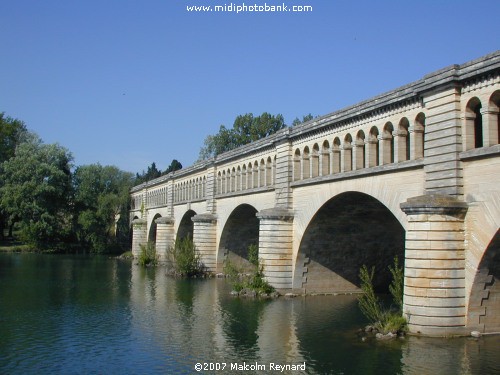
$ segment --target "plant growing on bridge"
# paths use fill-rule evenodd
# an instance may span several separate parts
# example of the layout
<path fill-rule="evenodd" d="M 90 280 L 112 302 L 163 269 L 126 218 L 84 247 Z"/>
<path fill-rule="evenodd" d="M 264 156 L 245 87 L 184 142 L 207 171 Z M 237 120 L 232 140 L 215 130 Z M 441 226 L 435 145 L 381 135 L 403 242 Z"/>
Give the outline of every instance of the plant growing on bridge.
<path fill-rule="evenodd" d="M 233 288 L 237 293 L 245 289 L 252 290 L 260 294 L 269 294 L 274 292 L 275 290 L 264 278 L 263 267 L 259 265 L 258 250 L 258 246 L 254 244 L 248 246 L 247 252 L 250 263 L 254 265 L 255 267 L 254 271 L 250 274 L 246 274 L 228 259 L 226 260 L 224 268 L 224 273 L 228 276 Z"/>
<path fill-rule="evenodd" d="M 358 303 L 362 313 L 368 319 L 373 322 L 381 321 L 382 316 L 382 308 L 378 297 L 375 293 L 373 285 L 373 279 L 375 271 L 374 265 L 369 271 L 366 265 L 363 265 L 360 270 L 359 276 L 361 280 L 361 288 L 363 293 L 358 299 Z"/>
<path fill-rule="evenodd" d="M 248 258 L 249 262 L 257 267 L 258 267 L 259 263 L 258 250 L 258 245 L 254 244 L 252 244 L 248 246 Z"/>
<path fill-rule="evenodd" d="M 138 261 L 139 265 L 144 266 L 156 266 L 158 262 L 155 245 L 153 242 L 149 242 L 145 245 L 140 244 L 141 253 L 139 254 Z"/>
<path fill-rule="evenodd" d="M 174 268 L 174 274 L 189 277 L 197 276 L 204 273 L 204 268 L 200 258 L 200 256 L 192 239 L 186 237 L 176 241 L 174 245 L 170 250 L 169 254 L 170 260 Z"/>
<path fill-rule="evenodd" d="M 394 259 L 394 265 L 389 267 L 389 271 L 391 272 L 392 278 L 391 284 L 389 286 L 389 290 L 393 298 L 394 303 L 396 304 L 400 313 L 402 313 L 403 309 L 403 300 L 404 278 L 404 270 L 402 266 L 399 266 L 399 261 L 397 255 Z"/>
<path fill-rule="evenodd" d="M 394 257 L 394 266 L 388 266 L 392 276 L 392 280 L 389 289 L 393 298 L 393 301 L 396 305 L 396 309 L 392 308 L 384 309 L 378 297 L 375 293 L 373 285 L 373 280 L 375 272 L 375 266 L 368 270 L 365 264 L 361 267 L 359 275 L 361 282 L 361 288 L 363 293 L 358 299 L 360 309 L 367 319 L 369 319 L 377 330 L 384 334 L 391 332 L 404 332 L 406 329 L 406 319 L 402 316 L 404 272 L 403 267 L 399 266 L 398 257 Z"/>

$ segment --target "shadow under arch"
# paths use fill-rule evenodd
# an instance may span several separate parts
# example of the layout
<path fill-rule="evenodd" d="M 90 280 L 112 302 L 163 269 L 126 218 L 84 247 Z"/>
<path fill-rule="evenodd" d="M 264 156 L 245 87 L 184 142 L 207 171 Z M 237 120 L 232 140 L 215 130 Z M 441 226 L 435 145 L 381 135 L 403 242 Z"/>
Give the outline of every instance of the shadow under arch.
<path fill-rule="evenodd" d="M 474 324 L 480 326 L 475 328 L 483 327 L 482 331 L 486 333 L 500 332 L 500 228 L 496 233 L 486 249 L 479 265 L 470 294 L 468 311 L 469 325 Z M 474 318 L 472 322 L 471 318 Z"/>
<path fill-rule="evenodd" d="M 183 216 L 177 230 L 176 241 L 179 241 L 187 237 L 191 239 L 193 239 L 194 229 L 194 224 L 192 220 L 192 217 L 196 215 L 196 212 L 192 210 L 188 210 Z"/>
<path fill-rule="evenodd" d="M 400 265 L 404 264 L 405 234 L 404 228 L 388 208 L 378 200 L 367 194 L 352 191 L 342 193 L 330 199 L 318 210 L 310 222 L 302 238 L 299 249 L 296 268 L 296 272 L 300 272 L 302 266 L 302 289 L 307 293 L 332 293 L 355 292 L 359 291 L 359 270 L 365 264 L 369 269 L 375 265 L 375 276 L 373 282 L 375 289 L 379 292 L 387 292 L 391 279 L 391 275 L 388 266 L 393 264 L 394 257 L 398 256 Z"/>
<path fill-rule="evenodd" d="M 248 257 L 248 247 L 251 245 L 258 245 L 259 241 L 259 220 L 256 216 L 257 210 L 252 206 L 248 204 L 241 204 L 234 209 L 228 218 L 224 226 L 220 239 L 217 260 L 218 258 L 218 268 L 222 268 L 224 259 L 230 259 L 233 264 L 244 267 L 249 266 Z"/>
<path fill-rule="evenodd" d="M 148 242 L 156 243 L 157 225 L 155 221 L 162 216 L 160 214 L 156 214 L 153 218 L 152 222 L 151 223 L 148 235 Z"/>

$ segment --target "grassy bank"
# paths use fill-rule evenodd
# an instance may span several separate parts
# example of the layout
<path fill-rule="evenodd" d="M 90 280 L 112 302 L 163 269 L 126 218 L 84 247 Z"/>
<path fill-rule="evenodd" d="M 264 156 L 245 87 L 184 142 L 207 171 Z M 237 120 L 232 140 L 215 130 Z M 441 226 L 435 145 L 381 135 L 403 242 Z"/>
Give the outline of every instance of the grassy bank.
<path fill-rule="evenodd" d="M 34 249 L 28 245 L 22 243 L 18 241 L 12 240 L 3 240 L 1 241 L 0 242 L 0 252 L 32 252 L 36 250 Z"/>

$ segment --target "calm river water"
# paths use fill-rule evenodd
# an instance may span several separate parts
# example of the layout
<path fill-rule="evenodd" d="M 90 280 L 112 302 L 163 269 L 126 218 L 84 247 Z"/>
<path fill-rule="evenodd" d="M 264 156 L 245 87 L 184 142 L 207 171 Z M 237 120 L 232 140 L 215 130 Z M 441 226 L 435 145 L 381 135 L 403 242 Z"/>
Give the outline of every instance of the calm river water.
<path fill-rule="evenodd" d="M 391 341 L 379 342 L 374 340 L 363 342 L 355 333 L 365 322 L 358 309 L 355 296 L 315 296 L 267 301 L 232 298 L 229 294 L 230 288 L 224 280 L 178 280 L 167 277 L 163 268 L 144 269 L 125 261 L 103 257 L 23 254 L 0 254 L 0 374 L 193 374 L 197 363 L 225 367 L 223 371 L 202 371 L 198 373 L 236 373 L 247 374 L 280 373 L 277 365 L 305 365 L 305 369 L 283 371 L 288 374 L 500 374 L 500 336 L 492 336 L 480 338 L 436 339 L 412 337 Z M 252 371 L 257 363 L 263 371 Z"/>

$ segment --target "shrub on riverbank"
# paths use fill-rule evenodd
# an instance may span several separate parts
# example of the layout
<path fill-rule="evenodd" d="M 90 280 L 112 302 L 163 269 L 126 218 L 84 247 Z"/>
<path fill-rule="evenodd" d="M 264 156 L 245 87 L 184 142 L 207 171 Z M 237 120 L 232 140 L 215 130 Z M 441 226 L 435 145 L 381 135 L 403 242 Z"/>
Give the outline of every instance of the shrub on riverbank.
<path fill-rule="evenodd" d="M 142 245 L 141 243 L 140 247 L 141 251 L 139 255 L 138 260 L 139 265 L 144 266 L 156 266 L 158 263 L 158 257 L 157 259 L 155 244 L 149 241 L 146 245 Z"/>
<path fill-rule="evenodd" d="M 258 245 L 250 245 L 248 248 L 248 256 L 250 263 L 254 265 L 254 270 L 250 274 L 245 273 L 235 265 L 228 259 L 226 260 L 224 268 L 224 274 L 228 277 L 234 291 L 239 293 L 244 290 L 249 290 L 254 292 L 257 294 L 271 294 L 276 290 L 265 280 L 263 272 L 263 267 L 259 265 L 258 252 Z"/>
<path fill-rule="evenodd" d="M 169 252 L 169 259 L 174 271 L 174 274 L 187 277 L 193 277 L 204 274 L 204 267 L 201 261 L 199 253 L 192 239 L 186 237 L 176 242 Z"/>
<path fill-rule="evenodd" d="M 404 273 L 403 268 L 399 266 L 398 258 L 395 257 L 393 266 L 388 266 L 392 276 L 392 280 L 389 289 L 393 297 L 393 301 L 396 305 L 387 309 L 383 307 L 379 299 L 374 290 L 373 281 L 375 270 L 374 266 L 369 271 L 365 264 L 361 267 L 359 275 L 361 282 L 361 288 L 363 292 L 358 299 L 359 306 L 365 317 L 371 321 L 371 326 L 382 334 L 393 333 L 402 333 L 406 331 L 407 327 L 406 319 L 402 315 L 403 286 L 404 278 Z"/>

